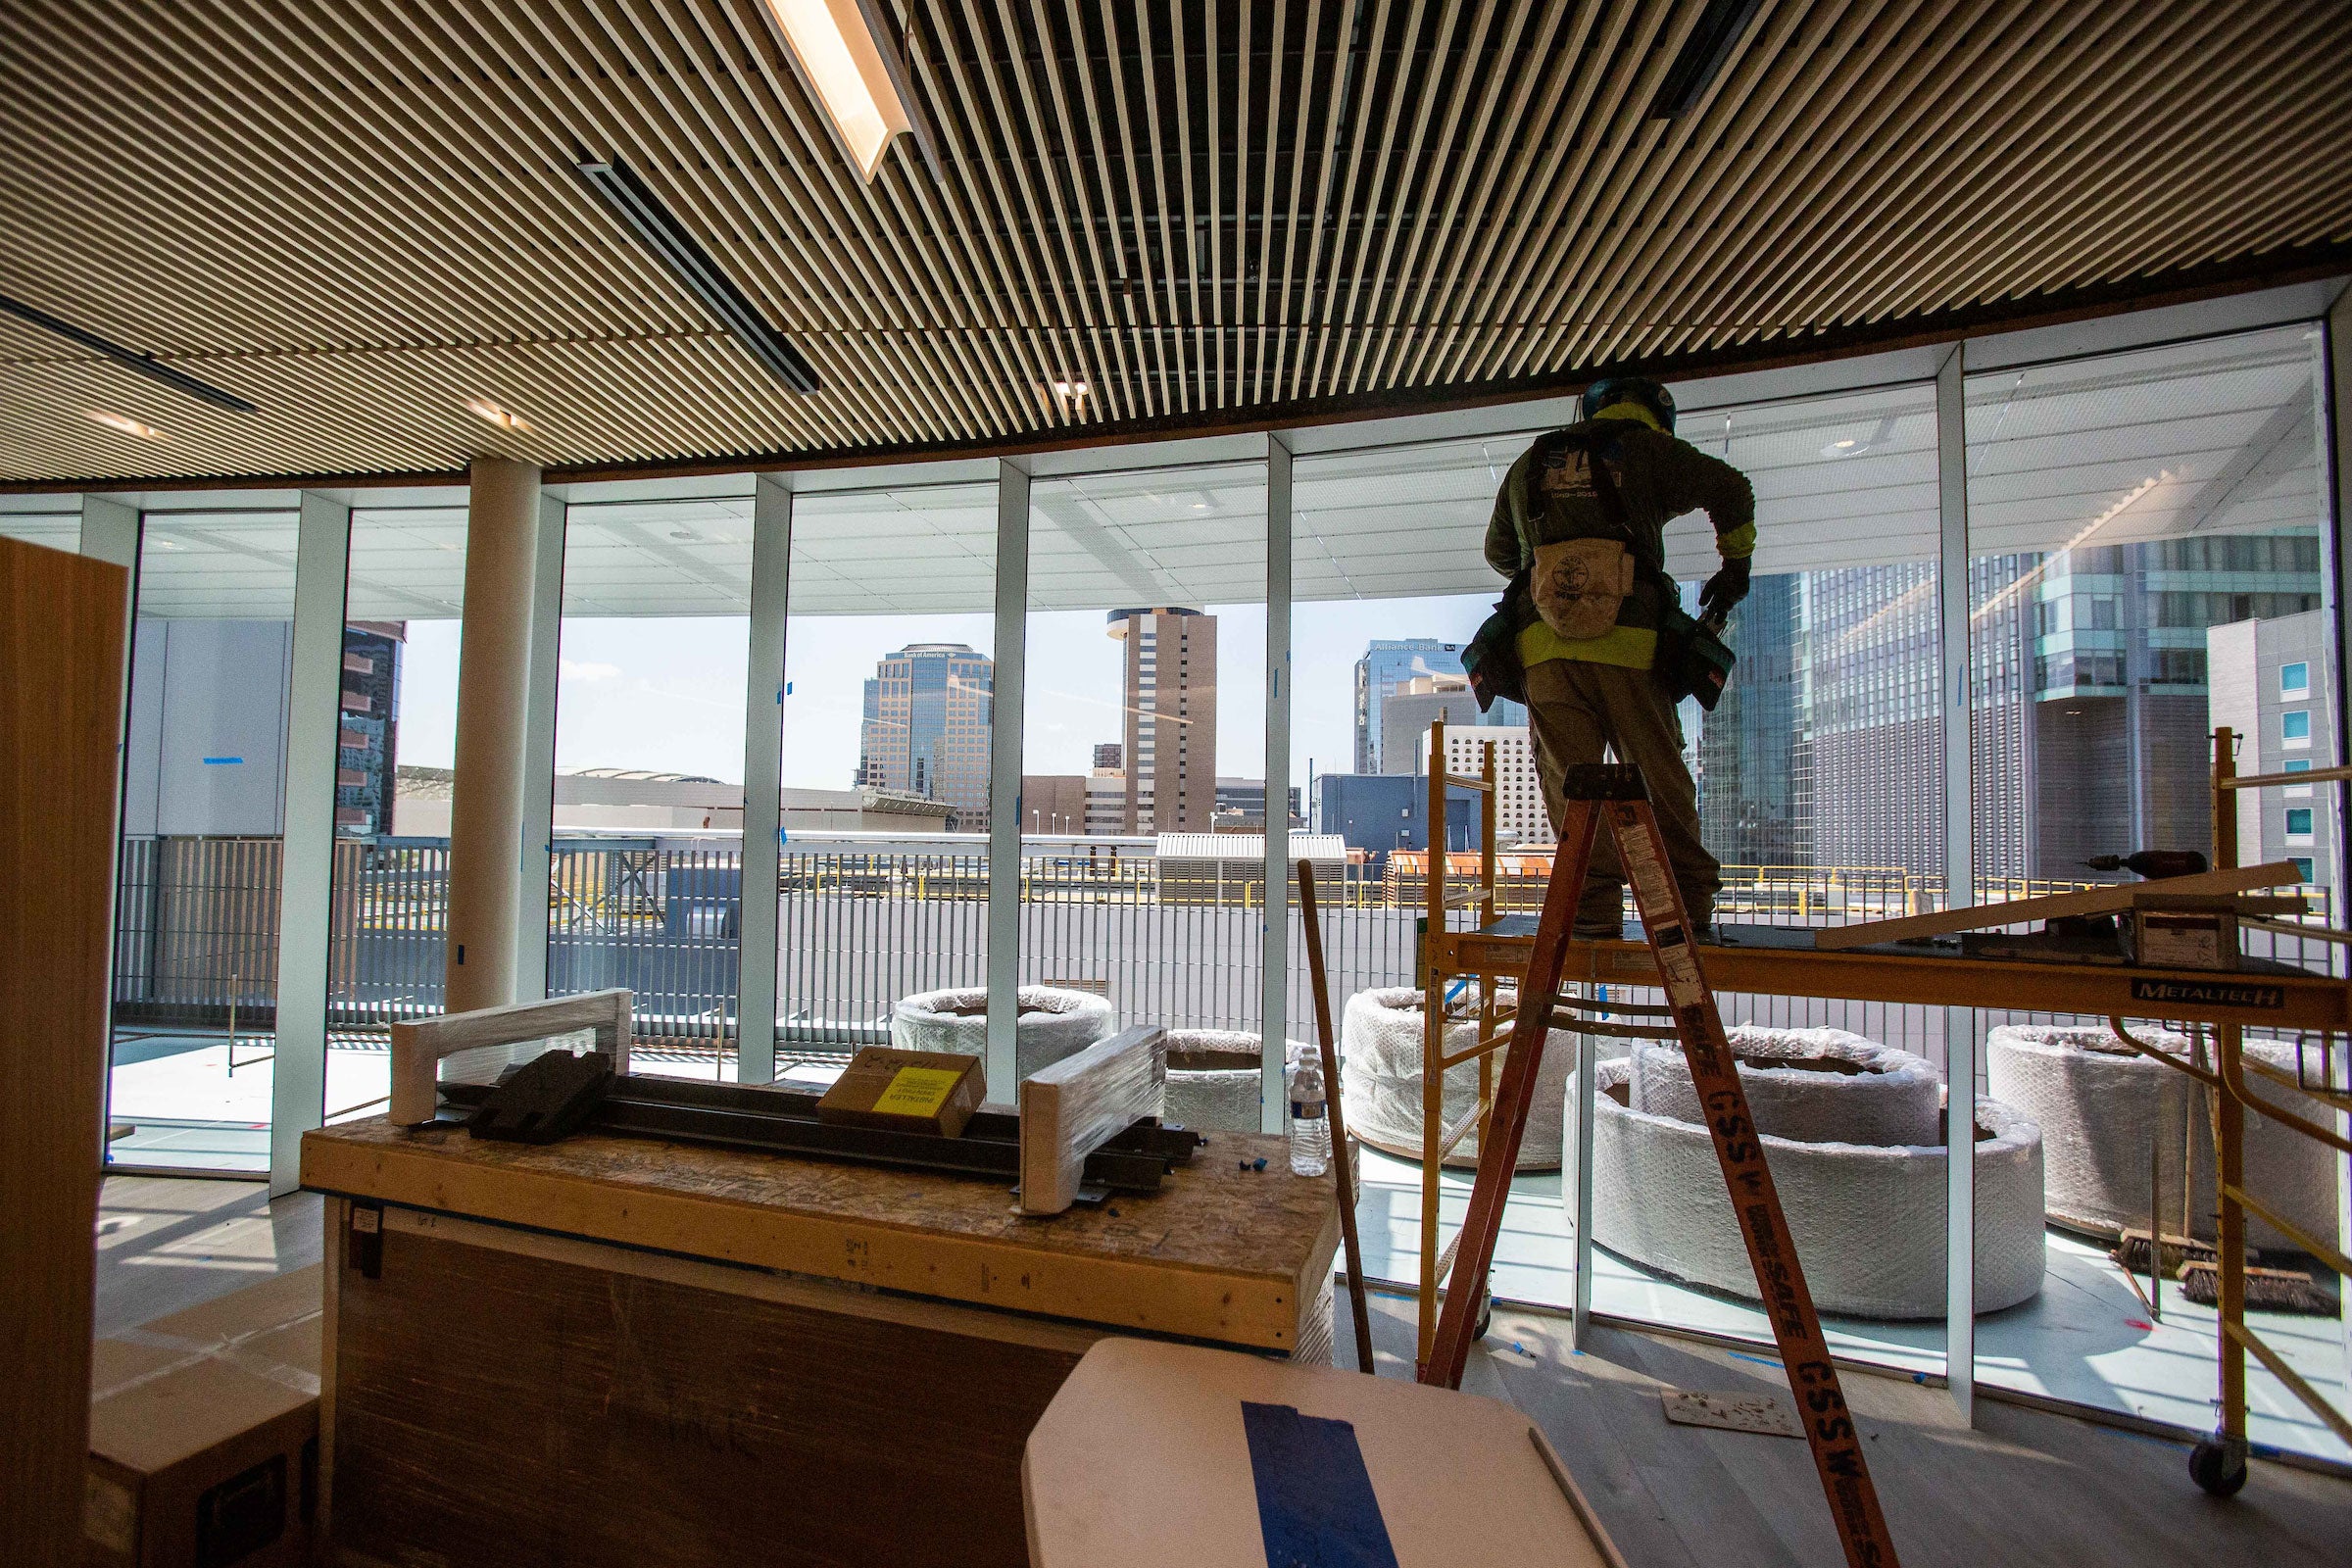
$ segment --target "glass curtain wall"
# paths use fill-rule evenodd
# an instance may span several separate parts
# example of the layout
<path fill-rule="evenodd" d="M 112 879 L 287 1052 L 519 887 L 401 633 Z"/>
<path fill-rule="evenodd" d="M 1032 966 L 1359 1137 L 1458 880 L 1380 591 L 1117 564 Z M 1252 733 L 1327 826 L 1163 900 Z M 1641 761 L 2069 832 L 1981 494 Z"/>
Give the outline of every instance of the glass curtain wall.
<path fill-rule="evenodd" d="M 1976 872 L 1984 897 L 2006 898 L 2131 880 L 2087 860 L 2139 851 L 2212 848 L 2214 731 L 2230 728 L 2239 773 L 2292 772 L 2334 763 L 2339 730 L 2323 427 L 2323 348 L 2317 325 L 2296 325 L 2132 352 L 1971 373 L 1967 385 Z M 2205 1107 L 2185 1077 L 2116 1047 L 2100 1019 L 1982 1013 L 1987 1087 L 2042 1129 L 2049 1286 L 2034 1302 L 1979 1324 L 1979 1377 L 1986 1382 L 2203 1430 L 2211 1425 L 2216 1314 L 2170 1280 L 2132 1277 L 2110 1254 L 2124 1226 L 2202 1239 L 2213 1231 L 2212 1153 Z M 2313 918 L 2336 923 L 2340 791 L 2304 786 L 2241 793 L 2236 806 L 2241 862 L 2292 861 Z M 2259 1223 L 2251 1236 L 2265 1263 L 2314 1277 L 2312 1313 L 2250 1312 L 2249 1321 L 2309 1381 L 2344 1402 L 2344 1348 L 2333 1278 Z M 2322 1237 L 2336 1236 L 2340 1196 L 2327 1152 L 2249 1114 L 2249 1161 L 2257 1194 Z M 2251 1438 L 2258 1443 L 2347 1459 L 2347 1448 L 2249 1357 Z M 2332 960 L 2321 945 L 2264 932 L 2248 951 L 2325 966 Z M 2292 1046 L 2255 1040 L 2248 1053 L 2292 1066 Z M 2148 1029 L 2149 1037 L 2184 1052 L 2208 1043 Z M 2327 1119 L 2317 1102 L 2296 1096 L 2306 1117 Z"/>
<path fill-rule="evenodd" d="M 575 496 L 566 511 L 547 919 L 548 995 L 559 996 L 618 986 L 632 991 L 636 1033 L 632 1070 L 712 1079 L 732 1076 L 740 933 L 744 724 L 753 538 L 749 483 L 730 481 L 735 493 L 699 498 L 637 499 L 630 494 Z"/>
<path fill-rule="evenodd" d="M 42 495 L 38 496 L 0 497 L 0 537 L 7 537 L 68 553 L 77 553 L 80 533 L 80 499 L 76 496 Z"/>
<path fill-rule="evenodd" d="M 352 519 L 342 667 L 330 940 L 325 1116 L 330 1121 L 379 1113 L 388 1091 L 389 1024 L 443 1010 L 449 826 L 467 513 L 463 492 L 398 497 L 399 505 L 355 507 Z"/>
<path fill-rule="evenodd" d="M 1020 983 L 1106 997 L 1120 1024 L 1151 1022 L 1183 1032 L 1246 1032 L 1249 1037 L 1203 1044 L 1253 1054 L 1263 1024 L 1264 835 L 1269 808 L 1289 811 L 1281 779 L 1270 787 L 1264 762 L 1265 465 L 1253 462 L 1037 480 L 1032 487 L 1023 753 Z M 1255 1096 L 1242 1111 L 1257 1126 Z"/>
<path fill-rule="evenodd" d="M 1687 412 L 1677 433 L 1744 471 L 1757 489 L 1759 537 L 1753 591 L 1729 631 L 1740 666 L 1715 712 L 1686 703 L 1681 715 L 1706 840 L 1726 865 L 1721 920 L 1811 925 L 1935 906 L 1943 894 L 1937 694 L 1936 434 L 1933 387 L 1912 385 L 1855 394 Z M 1449 772 L 1475 774 L 1495 745 L 1498 904 L 1523 912 L 1539 907 L 1553 842 L 1522 711 L 1503 705 L 1482 715 L 1461 675 L 1460 653 L 1504 585 L 1483 561 L 1484 537 L 1502 479 L 1537 432 L 1302 458 L 1298 465 L 1296 657 L 1300 700 L 1294 746 L 1324 826 L 1346 837 L 1352 898 L 1336 924 L 1335 988 L 1408 987 L 1413 973 L 1413 927 L 1434 852 L 1446 854 L 1449 887 L 1478 875 L 1481 815 L 1475 795 L 1453 791 L 1439 829 L 1429 806 L 1429 727 L 1446 719 Z M 1597 1166 L 1594 1303 L 1598 1311 L 1764 1340 L 1770 1329 L 1737 1283 L 1747 1277 L 1735 1240 L 1723 1268 L 1668 1251 L 1631 1223 L 1641 1205 L 1622 1187 L 1636 1135 L 1674 1141 L 1672 1126 L 1630 1118 L 1630 1065 L 1603 1064 L 1603 1154 Z M 1942 1165 L 1940 1152 L 1920 1150 L 1895 1239 L 1837 1215 L 1828 1245 L 1855 1256 L 1898 1251 L 1908 1294 L 1859 1284 L 1833 1329 L 1849 1351 L 1924 1369 L 1941 1366 Z M 1566 1305 L 1574 1300 L 1573 1193 L 1556 1173 L 1567 1129 L 1569 1050 L 1561 1048 L 1545 1090 L 1561 1108 L 1530 1124 L 1552 1151 L 1517 1181 L 1493 1286 L 1499 1296 Z M 1383 1277 L 1409 1282 L 1417 1271 L 1419 1170 L 1399 1158 L 1417 1148 L 1417 1046 L 1397 1062 L 1392 1148 L 1367 1156 L 1367 1178 L 1386 1209 L 1364 1225 Z M 1726 994 L 1728 1023 L 1844 1029 L 1942 1063 L 1939 1011 Z M 1706 518 L 1694 514 L 1668 527 L 1667 564 L 1690 604 L 1718 562 Z M 1693 1158 L 1690 1226 L 1732 1232 L 1702 1133 L 1683 1139 Z M 1441 1216 L 1450 1228 L 1468 1195 L 1469 1171 L 1446 1174 Z M 1934 1106 L 1903 1136 L 1936 1140 Z M 1704 385 L 1682 388 L 1686 409 L 1704 402 Z M 1602 1058 L 1625 1056 L 1625 1042 L 1602 1039 Z M 1419 997 L 1396 994 L 1417 1029 Z"/>
<path fill-rule="evenodd" d="M 118 899 L 110 1092 L 110 1159 L 126 1164 L 263 1171 L 269 1160 L 297 517 L 290 492 L 189 499 L 191 505 L 144 516 L 132 644 Z"/>
<path fill-rule="evenodd" d="M 889 1041 L 893 1010 L 903 999 L 955 991 L 941 1004 L 979 1017 L 987 979 L 987 900 L 996 634 L 994 616 L 998 493 L 994 478 L 855 490 L 803 489 L 794 496 L 782 766 L 777 1063 L 780 1078 L 792 1080 L 795 1067 L 837 1065 L 843 1052 Z"/>

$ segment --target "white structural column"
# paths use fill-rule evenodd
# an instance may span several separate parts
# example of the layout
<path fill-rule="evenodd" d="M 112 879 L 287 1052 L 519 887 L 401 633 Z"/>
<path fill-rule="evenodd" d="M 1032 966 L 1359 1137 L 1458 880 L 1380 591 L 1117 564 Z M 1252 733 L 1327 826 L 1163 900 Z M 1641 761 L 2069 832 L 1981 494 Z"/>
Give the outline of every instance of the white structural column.
<path fill-rule="evenodd" d="M 1947 905 L 1957 907 L 1975 904 L 1973 850 L 1973 765 L 1964 345 L 1955 345 L 1938 370 L 1936 383 L 1939 509 L 1938 589 L 1943 730 L 1945 871 Z M 1947 1297 L 1946 1357 L 1949 1393 L 1963 1419 L 1974 1420 L 1974 1240 L 1975 1228 L 1974 1103 L 1977 1073 L 1977 1021 L 1973 1008 L 1946 1007 L 1945 1026 L 1949 1110 L 1947 1117 L 1946 1263 Z"/>
<path fill-rule="evenodd" d="M 526 743 L 541 492 L 539 469 L 505 458 L 480 458 L 471 465 L 451 830 L 445 1004 L 452 1014 L 515 1001 Z"/>
<path fill-rule="evenodd" d="M 299 1184 L 300 1139 L 322 1122 L 333 890 L 333 866 L 344 631 L 351 521 L 347 501 L 307 491 L 300 498 L 286 749 L 270 1177 L 271 1196 L 290 1194 Z"/>
<path fill-rule="evenodd" d="M 546 1000 L 548 945 L 545 918 L 553 836 L 553 785 L 559 690 L 561 614 L 567 504 L 561 490 L 543 490 L 539 502 L 532 585 L 527 683 L 523 722 L 520 852 L 517 872 L 518 914 L 515 942 L 514 1001 Z"/>
<path fill-rule="evenodd" d="M 738 1081 L 760 1085 L 774 1081 L 778 974 L 781 751 L 786 668 L 793 501 L 789 475 L 763 474 L 757 477 L 753 510 L 754 536 L 745 724 L 744 800 L 740 882 L 738 1017 Z"/>
<path fill-rule="evenodd" d="M 1287 1022 L 1290 909 L 1286 892 L 1291 882 L 1288 801 L 1291 744 L 1291 633 L 1293 583 L 1293 453 L 1279 432 L 1269 437 L 1266 465 L 1266 616 L 1264 719 L 1265 866 L 1262 940 L 1261 1131 L 1274 1134 L 1284 1130 L 1288 1110 L 1284 1080 Z"/>
<path fill-rule="evenodd" d="M 1029 564 L 1031 475 L 1023 461 L 1007 459 L 1000 463 L 994 629 L 994 677 L 991 710 L 990 852 L 987 910 L 987 1045 L 985 1068 L 988 1099 L 1004 1104 L 1017 1103 L 1016 1045 L 1021 878 L 1021 785 L 1023 759 L 1025 643 Z"/>

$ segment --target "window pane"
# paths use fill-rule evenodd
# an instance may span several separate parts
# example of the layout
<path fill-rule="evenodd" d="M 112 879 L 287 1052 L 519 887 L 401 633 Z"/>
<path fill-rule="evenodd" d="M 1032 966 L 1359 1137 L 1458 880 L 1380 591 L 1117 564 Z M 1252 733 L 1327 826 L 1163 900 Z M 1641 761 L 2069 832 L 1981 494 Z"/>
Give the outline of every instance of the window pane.
<path fill-rule="evenodd" d="M 2141 850 L 2208 850 L 2214 841 L 2214 731 L 2231 730 L 2239 774 L 2284 771 L 2283 748 L 2334 744 L 2332 621 L 2324 567 L 2318 334 L 2293 327 L 1972 376 L 1967 385 L 1976 836 L 1981 892 L 1992 899 L 2079 888 L 2124 875 L 2091 871 L 2084 859 Z M 2182 1156 L 2209 1171 L 2210 1140 L 2196 1095 L 2159 1063 L 2101 1054 L 2105 1021 L 1984 1013 L 1986 1088 L 2043 1130 L 2046 1289 L 2034 1302 L 1979 1323 L 1980 1378 L 2200 1429 L 2210 1427 L 2215 1316 L 2167 1285 L 2161 1319 L 2147 1312 L 2108 1256 L 2116 1226 L 2148 1226 L 2154 1163 L 2165 1229 L 2211 1235 L 2211 1199 L 2192 1199 Z M 2334 805 L 2288 803 L 2281 789 L 2236 792 L 2238 858 L 2247 863 L 2287 858 L 2327 882 Z M 2248 1365 L 2253 1441 L 2340 1455 L 2342 1450 L 2260 1366 Z M 2336 1324 L 2297 1318 L 2278 1340 L 2303 1376 L 2340 1391 L 2345 1367 Z M 2085 1028 L 2054 1043 L 2005 1031 L 2057 1022 Z M 2249 953 L 2292 952 L 2294 941 L 2249 933 Z M 2113 1110 L 2126 1101 L 2161 1109 L 2124 1123 Z"/>
<path fill-rule="evenodd" d="M 1932 907 L 1941 894 L 1942 841 L 1936 569 L 1937 528 L 1933 390 L 1913 388 L 1686 414 L 1679 433 L 1750 476 L 1759 500 L 1753 586 L 1729 634 L 1741 662 L 1712 714 L 1687 703 L 1681 715 L 1705 841 L 1726 861 L 1722 919 L 1813 923 Z M 1344 835 L 1361 902 L 1336 918 L 1334 993 L 1388 990 L 1384 1004 L 1417 1032 L 1412 920 L 1424 903 L 1433 855 L 1426 755 L 1431 720 L 1446 717 L 1452 771 L 1477 772 L 1484 741 L 1495 741 L 1502 793 L 1497 845 L 1535 853 L 1500 857 L 1504 906 L 1533 912 L 1541 899 L 1553 834 L 1538 789 L 1523 710 L 1480 715 L 1461 679 L 1461 652 L 1504 587 L 1482 554 L 1497 489 L 1533 434 L 1304 458 L 1297 464 L 1296 766 L 1312 772 L 1319 828 Z M 1926 1371 L 1941 1368 L 1941 1162 L 1923 1155 L 1913 1207 L 1899 1216 L 1899 1245 L 1915 1264 L 1916 1300 L 1863 1305 L 1830 1321 L 1841 1351 Z M 1770 1342 L 1770 1324 L 1728 1273 L 1723 1291 L 1690 1288 L 1689 1271 L 1609 1220 L 1597 1230 L 1595 1304 L 1602 1311 Z M 1368 1270 L 1409 1286 L 1418 1272 L 1420 1168 L 1405 1158 L 1421 1142 L 1419 1079 L 1412 1068 L 1381 1078 L 1381 1104 L 1350 1123 L 1376 1140 L 1366 1156 Z M 1526 1173 L 1516 1183 L 1494 1276 L 1495 1293 L 1566 1305 L 1573 1298 L 1574 1240 L 1562 1208 L 1574 1200 L 1564 1175 Z M 1725 995 L 1727 1023 L 1839 1026 L 1941 1061 L 1940 1011 Z M 1667 563 L 1689 605 L 1719 563 L 1707 518 L 1694 513 L 1668 526 Z M 1531 1122 L 1530 1157 L 1555 1158 L 1566 1137 L 1568 1050 L 1559 1050 Z M 1442 832 L 1449 889 L 1479 874 L 1477 798 L 1457 791 Z M 1601 1214 L 1629 1212 L 1620 1168 L 1596 1174 Z M 1887 1248 L 1886 1214 L 1847 1239 L 1849 1255 Z M 1603 1114 L 1624 1109 L 1620 1083 L 1604 1092 Z M 1600 1039 L 1602 1055 L 1623 1058 L 1624 1041 Z M 1677 388 L 1688 410 L 1704 388 Z"/>
<path fill-rule="evenodd" d="M 943 990 L 986 987 L 990 726 L 994 706 L 996 484 L 961 477 L 994 465 L 956 465 L 936 481 L 882 489 L 804 490 L 795 497 L 783 753 L 778 1068 L 834 1062 L 860 1045 L 889 1043 L 892 1012 L 901 999 Z"/>
<path fill-rule="evenodd" d="M 403 498 L 404 505 L 356 507 L 352 515 L 340 740 L 325 1112 L 329 1120 L 379 1113 L 388 1091 L 388 1032 L 391 1021 L 442 1011 L 445 970 L 448 834 L 466 526 L 466 496 L 456 491 Z"/>
<path fill-rule="evenodd" d="M 109 1159 L 121 1163 L 263 1170 L 269 1155 L 296 528 L 293 495 L 256 494 L 229 498 L 188 497 L 188 505 L 145 514 L 132 646 L 118 904 Z"/>
<path fill-rule="evenodd" d="M 595 489 L 575 497 L 566 512 L 548 922 L 548 991 L 552 997 L 624 985 L 633 993 L 632 1070 L 710 1078 L 732 1076 L 740 929 L 743 734 L 752 542 L 750 483 L 726 480 L 733 493 L 687 499 L 639 499 Z"/>
<path fill-rule="evenodd" d="M 73 554 L 78 550 L 80 530 L 80 497 L 71 495 L 0 496 L 0 535 Z"/>
<path fill-rule="evenodd" d="M 1261 1032 L 1266 773 L 1263 763 L 1265 466 L 1251 463 L 1043 480 L 1033 485 L 1022 820 L 1024 840 L 1021 983 L 1103 994 L 1121 1020 L 1163 1022 L 1180 1032 L 1174 1049 L 1195 1049 L 1198 1031 Z M 1246 1094 L 1248 1120 L 1256 1125 L 1256 1095 Z"/>

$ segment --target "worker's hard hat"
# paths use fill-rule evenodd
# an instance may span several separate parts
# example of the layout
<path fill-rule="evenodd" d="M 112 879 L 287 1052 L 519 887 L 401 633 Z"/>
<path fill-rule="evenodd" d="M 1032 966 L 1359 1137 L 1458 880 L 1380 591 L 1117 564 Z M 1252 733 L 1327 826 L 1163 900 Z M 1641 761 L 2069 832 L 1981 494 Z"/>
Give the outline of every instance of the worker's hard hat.
<path fill-rule="evenodd" d="M 1673 396 L 1663 384 L 1644 376 L 1607 377 L 1595 382 L 1584 392 L 1581 405 L 1581 416 L 1589 421 L 1613 406 L 1630 403 L 1647 413 L 1662 430 L 1671 433 L 1675 426 L 1676 411 Z"/>

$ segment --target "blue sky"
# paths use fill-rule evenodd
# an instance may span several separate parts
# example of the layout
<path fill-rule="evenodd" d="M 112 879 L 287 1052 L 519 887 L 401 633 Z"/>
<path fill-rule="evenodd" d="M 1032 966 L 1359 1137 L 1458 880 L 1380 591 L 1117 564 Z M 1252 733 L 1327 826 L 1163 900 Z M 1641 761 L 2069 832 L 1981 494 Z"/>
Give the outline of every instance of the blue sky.
<path fill-rule="evenodd" d="M 740 781 L 748 622 L 743 618 L 574 618 L 563 623 L 557 763 L 560 772 L 606 765 L 683 772 Z M 784 777 L 791 786 L 848 788 L 857 760 L 862 684 L 883 656 L 912 641 L 959 641 L 993 653 L 991 616 L 794 617 L 788 628 L 789 674 Z M 1465 642 L 1491 607 L 1483 597 L 1304 603 L 1294 609 L 1293 777 L 1349 767 L 1352 754 L 1352 665 L 1373 637 L 1430 636 Z M 1025 772 L 1085 773 L 1096 744 L 1121 738 L 1119 645 L 1106 636 L 1102 612 L 1038 612 L 1029 616 Z M 1218 772 L 1231 776 L 1262 775 L 1265 612 L 1263 606 L 1208 607 L 1219 619 Z M 411 621 L 403 660 L 399 758 L 404 763 L 448 767 L 453 754 L 459 647 L 456 621 Z"/>

